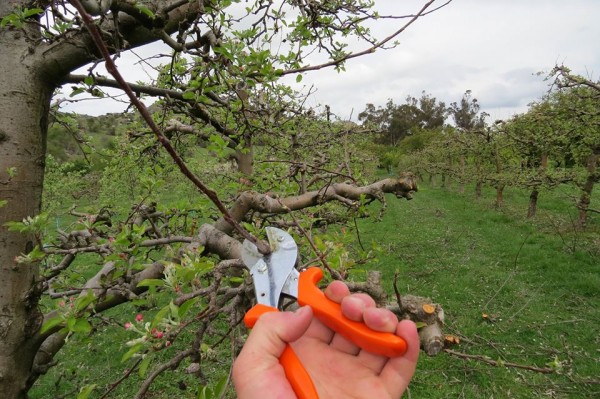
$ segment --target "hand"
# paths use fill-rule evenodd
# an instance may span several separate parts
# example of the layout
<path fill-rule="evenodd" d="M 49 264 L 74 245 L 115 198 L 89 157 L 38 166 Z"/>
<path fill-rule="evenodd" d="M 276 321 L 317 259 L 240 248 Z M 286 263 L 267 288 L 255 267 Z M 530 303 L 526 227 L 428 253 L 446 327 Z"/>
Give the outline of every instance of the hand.
<path fill-rule="evenodd" d="M 415 324 L 407 320 L 399 322 L 391 311 L 376 307 L 374 300 L 366 294 L 351 294 L 344 283 L 334 280 L 325 291 L 326 296 L 331 300 L 341 304 L 343 314 L 353 320 L 363 322 L 370 328 L 377 331 L 394 333 L 406 340 L 408 349 L 405 355 L 397 358 L 387 358 L 373 354 L 361 349 L 325 326 L 313 316 L 310 307 L 303 307 L 295 312 L 271 312 L 263 314 L 258 320 L 233 366 L 233 379 L 238 399 L 290 399 L 296 397 L 279 362 L 279 357 L 289 342 L 311 378 L 321 399 L 354 398 L 358 399 L 377 398 L 398 399 L 407 387 L 415 371 L 419 350 L 419 340 Z"/>

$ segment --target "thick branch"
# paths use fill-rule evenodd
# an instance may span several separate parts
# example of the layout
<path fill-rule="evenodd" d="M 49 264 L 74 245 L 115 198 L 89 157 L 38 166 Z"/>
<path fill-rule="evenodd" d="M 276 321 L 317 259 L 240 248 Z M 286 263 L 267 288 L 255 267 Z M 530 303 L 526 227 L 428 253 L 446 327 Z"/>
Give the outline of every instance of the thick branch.
<path fill-rule="evenodd" d="M 270 253 L 270 247 L 264 242 L 258 240 L 242 227 L 236 219 L 231 217 L 228 210 L 222 202 L 215 191 L 210 188 L 191 171 L 167 138 L 162 132 L 150 114 L 147 108 L 136 95 L 119 71 L 110 55 L 107 47 L 98 28 L 94 23 L 91 17 L 86 11 L 79 0 L 71 0 L 71 2 L 80 14 L 86 27 L 89 31 L 95 45 L 99 50 L 105 62 L 106 69 L 115 79 L 126 93 L 129 98 L 132 105 L 135 106 L 144 120 L 155 135 L 158 141 L 171 157 L 180 170 L 182 174 L 192 182 L 197 188 L 211 200 L 222 214 L 224 219 L 236 230 L 244 237 L 255 244 L 260 252 L 264 254 Z"/>
<path fill-rule="evenodd" d="M 40 45 L 36 50 L 38 56 L 42 58 L 40 64 L 45 69 L 43 73 L 54 78 L 59 81 L 73 70 L 90 62 L 101 58 L 100 54 L 94 51 L 95 47 L 89 33 L 84 29 L 77 32 L 68 34 L 54 42 Z M 119 34 L 127 43 L 129 48 L 133 48 L 162 39 L 162 32 L 173 33 L 179 29 L 181 23 L 197 16 L 201 11 L 203 1 L 185 2 L 174 8 L 169 7 L 170 4 L 178 3 L 178 1 L 158 2 L 165 3 L 162 8 L 171 10 L 164 17 L 163 27 L 159 30 L 146 27 L 137 19 L 124 13 L 120 13 L 118 18 Z M 114 37 L 114 24 L 110 17 L 105 19 L 101 26 L 103 31 L 111 33 Z"/>
<path fill-rule="evenodd" d="M 366 186 L 361 187 L 345 183 L 334 183 L 320 190 L 308 192 L 300 195 L 283 198 L 274 198 L 267 195 L 249 191 L 241 193 L 231 208 L 230 214 L 236 221 L 241 221 L 251 210 L 262 213 L 287 213 L 291 211 L 319 205 L 331 201 L 359 201 L 363 195 L 368 199 L 382 199 L 384 193 L 392 193 L 401 198 L 412 199 L 412 193 L 418 190 L 413 174 L 407 174 L 396 179 L 392 178 L 385 179 Z M 215 228 L 229 234 L 232 229 L 223 218 L 215 223 Z"/>

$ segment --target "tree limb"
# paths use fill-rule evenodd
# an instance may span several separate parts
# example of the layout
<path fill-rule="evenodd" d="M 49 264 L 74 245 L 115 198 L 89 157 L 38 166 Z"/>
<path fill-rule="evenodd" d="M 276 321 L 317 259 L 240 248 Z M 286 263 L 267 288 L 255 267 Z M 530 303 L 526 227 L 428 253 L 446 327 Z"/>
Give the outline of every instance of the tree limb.
<path fill-rule="evenodd" d="M 274 198 L 268 195 L 248 191 L 241 193 L 231 207 L 230 214 L 235 219 L 241 221 L 250 210 L 262 213 L 285 213 L 318 205 L 330 201 L 343 199 L 357 201 L 362 197 L 379 199 L 386 193 L 393 193 L 399 198 L 412 199 L 412 192 L 418 191 L 415 177 L 411 174 L 406 174 L 398 178 L 389 178 L 361 187 L 345 183 L 335 183 L 327 186 L 323 189 L 304 193 L 300 195 L 283 198 Z M 215 223 L 215 228 L 226 233 L 233 231 L 225 219 L 221 219 Z"/>

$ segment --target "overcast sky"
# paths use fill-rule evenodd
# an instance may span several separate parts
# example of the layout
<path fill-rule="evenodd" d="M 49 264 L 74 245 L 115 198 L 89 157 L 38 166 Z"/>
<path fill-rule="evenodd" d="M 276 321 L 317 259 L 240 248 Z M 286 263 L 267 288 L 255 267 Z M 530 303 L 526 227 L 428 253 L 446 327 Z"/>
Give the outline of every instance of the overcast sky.
<path fill-rule="evenodd" d="M 369 102 L 381 107 L 391 98 L 397 104 L 403 103 L 407 95 L 418 97 L 424 91 L 448 104 L 459 100 L 468 88 L 484 110 L 491 115 L 491 121 L 508 118 L 515 113 L 526 111 L 528 103 L 540 98 L 548 88 L 543 75 L 538 77 L 537 72 L 548 72 L 556 63 L 568 66 L 576 73 L 598 80 L 600 73 L 600 0 L 454 0 L 450 5 L 419 20 L 398 38 L 401 43 L 399 47 L 349 61 L 343 74 L 329 70 L 307 73 L 297 88 L 313 86 L 318 90 L 307 104 L 314 107 L 327 103 L 340 118 L 355 117 Z M 395 14 L 417 10 L 423 0 L 376 0 L 377 8 L 384 14 Z M 85 101 L 62 108 L 93 115 L 124 110 L 125 105 Z M 133 81 L 144 78 L 144 72 L 133 68 L 134 57 L 123 56 L 119 62 L 122 72 Z M 388 21 L 377 26 L 384 35 L 397 30 L 403 21 Z M 160 50 L 148 46 L 135 52 L 146 57 Z"/>

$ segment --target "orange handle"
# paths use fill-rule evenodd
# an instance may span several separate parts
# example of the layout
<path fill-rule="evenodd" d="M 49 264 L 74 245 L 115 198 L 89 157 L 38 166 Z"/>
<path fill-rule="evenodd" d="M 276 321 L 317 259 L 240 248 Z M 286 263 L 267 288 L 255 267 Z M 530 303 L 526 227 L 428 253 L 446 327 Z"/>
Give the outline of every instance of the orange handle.
<path fill-rule="evenodd" d="M 373 353 L 388 357 L 397 357 L 402 355 L 406 352 L 407 346 L 405 340 L 391 333 L 374 332 L 363 323 L 353 321 L 345 317 L 342 313 L 340 305 L 328 299 L 316 284 L 324 277 L 322 272 L 317 266 L 300 273 L 298 291 L 298 302 L 301 306 L 310 305 L 315 316 L 325 325 L 363 349 Z M 299 399 L 318 399 L 318 395 L 310 377 L 290 345 L 287 345 L 279 360 L 294 391 Z M 248 328 L 252 328 L 262 314 L 269 312 L 276 312 L 278 309 L 258 303 L 245 314 L 244 321 Z"/>
<path fill-rule="evenodd" d="M 293 389 L 298 399 L 317 399 L 319 398 L 311 378 L 303 366 L 295 353 L 288 343 L 279 359 L 280 363 L 284 369 L 286 377 Z M 260 316 L 265 313 L 278 311 L 278 309 L 261 304 L 257 304 L 247 312 L 244 318 L 244 322 L 248 328 L 252 328 Z"/>
<path fill-rule="evenodd" d="M 318 267 L 311 267 L 300 274 L 298 290 L 298 303 L 303 306 L 307 305 L 311 306 L 315 317 L 328 327 L 363 349 L 376 354 L 388 357 L 397 357 L 403 355 L 406 351 L 407 345 L 405 340 L 392 333 L 377 332 L 370 329 L 363 323 L 353 321 L 345 317 L 342 313 L 340 305 L 328 299 L 322 291 L 318 288 L 317 284 L 323 276 L 323 272 Z"/>

